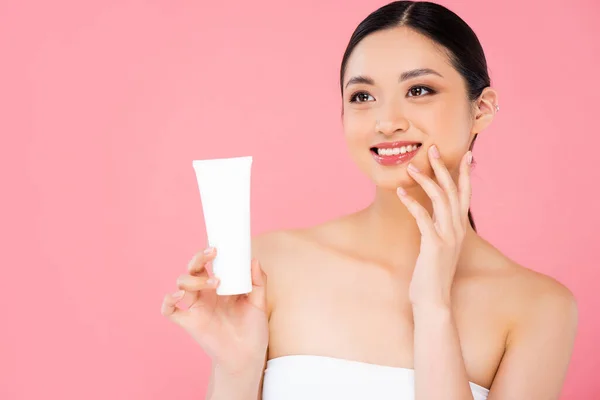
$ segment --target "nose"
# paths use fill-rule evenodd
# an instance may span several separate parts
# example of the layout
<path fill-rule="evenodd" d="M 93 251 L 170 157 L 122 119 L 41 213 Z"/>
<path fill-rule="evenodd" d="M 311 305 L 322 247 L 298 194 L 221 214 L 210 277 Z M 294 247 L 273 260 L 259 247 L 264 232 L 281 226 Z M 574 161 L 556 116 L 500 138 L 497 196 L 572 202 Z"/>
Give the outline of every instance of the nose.
<path fill-rule="evenodd" d="M 381 115 L 375 122 L 375 129 L 377 133 L 382 134 L 386 136 L 391 136 L 395 134 L 405 132 L 409 128 L 410 124 L 408 120 L 397 109 L 393 112 L 385 113 L 385 115 Z"/>

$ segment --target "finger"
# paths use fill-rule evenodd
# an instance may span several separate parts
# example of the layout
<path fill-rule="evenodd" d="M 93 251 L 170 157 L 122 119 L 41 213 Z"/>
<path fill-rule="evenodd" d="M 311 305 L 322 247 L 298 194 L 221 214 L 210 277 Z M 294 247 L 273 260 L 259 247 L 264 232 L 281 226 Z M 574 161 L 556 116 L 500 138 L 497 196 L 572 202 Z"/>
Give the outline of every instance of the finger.
<path fill-rule="evenodd" d="M 470 175 L 472 159 L 472 152 L 468 151 L 465 155 L 461 161 L 459 180 L 459 197 L 461 212 L 461 218 L 463 222 L 463 226 L 466 227 L 468 226 L 468 213 L 471 201 L 472 189 Z"/>
<path fill-rule="evenodd" d="M 261 287 L 265 286 L 266 282 L 266 275 L 262 269 L 258 260 L 257 259 L 253 259 L 251 265 L 251 271 L 252 283 L 253 287 Z"/>
<path fill-rule="evenodd" d="M 177 280 L 177 286 L 185 292 L 182 302 L 191 307 L 202 298 L 205 301 L 212 301 L 212 298 L 216 295 L 215 290 L 210 290 L 217 287 L 219 282 L 217 278 L 208 276 L 204 272 L 201 276 L 193 275 L 181 275 Z"/>
<path fill-rule="evenodd" d="M 209 289 L 215 289 L 218 285 L 218 279 L 215 277 L 200 276 L 186 275 L 181 275 L 177 280 L 177 286 L 181 289 L 190 292 L 195 292 L 204 290 Z"/>
<path fill-rule="evenodd" d="M 432 145 L 428 151 L 429 159 L 438 182 L 445 193 L 450 207 L 450 214 L 452 218 L 452 222 L 455 229 L 462 229 L 463 225 L 462 226 L 463 221 L 461 217 L 461 210 L 457 187 L 450 173 L 441 158 L 439 151 L 435 145 Z"/>
<path fill-rule="evenodd" d="M 409 164 L 407 170 L 411 177 L 421 186 L 432 201 L 433 209 L 436 220 L 439 221 L 441 232 L 439 233 L 447 233 L 454 229 L 453 228 L 451 214 L 447 198 L 442 189 L 430 178 L 418 170 L 413 164 Z"/>
<path fill-rule="evenodd" d="M 200 252 L 195 254 L 188 264 L 188 270 L 190 274 L 198 274 L 202 272 L 205 268 L 206 264 L 214 259 L 216 255 L 216 249 L 210 247 Z"/>
<path fill-rule="evenodd" d="M 260 264 L 258 260 L 253 259 L 251 265 L 252 286 L 253 285 L 252 291 L 248 295 L 248 301 L 256 307 L 262 310 L 266 310 L 266 294 L 267 276 L 262 269 Z"/>
<path fill-rule="evenodd" d="M 433 235 L 438 236 L 437 232 L 432 219 L 427 210 L 418 202 L 413 198 L 407 194 L 407 192 L 401 187 L 397 189 L 397 193 L 400 199 L 407 208 L 411 214 L 415 219 L 417 224 L 420 231 L 423 236 Z"/>
<path fill-rule="evenodd" d="M 213 265 L 213 261 L 209 261 L 205 264 L 204 269 L 209 277 L 214 277 Z"/>
<path fill-rule="evenodd" d="M 182 311 L 177 308 L 177 303 L 183 298 L 185 293 L 182 289 L 172 294 L 167 294 L 164 298 L 161 307 L 161 314 L 166 317 L 178 323 L 180 322 L 181 316 Z"/>

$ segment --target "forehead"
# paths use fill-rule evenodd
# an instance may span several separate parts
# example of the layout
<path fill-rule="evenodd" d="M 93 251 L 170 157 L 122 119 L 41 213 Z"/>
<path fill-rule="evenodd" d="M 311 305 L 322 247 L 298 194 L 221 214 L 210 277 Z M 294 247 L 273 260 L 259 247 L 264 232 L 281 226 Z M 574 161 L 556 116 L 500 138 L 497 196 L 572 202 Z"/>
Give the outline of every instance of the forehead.
<path fill-rule="evenodd" d="M 345 80 L 354 75 L 367 75 L 376 79 L 379 77 L 383 78 L 388 75 L 393 75 L 395 80 L 400 72 L 421 68 L 431 68 L 441 73 L 444 77 L 451 76 L 454 69 L 450 63 L 450 59 L 442 47 L 425 36 L 407 27 L 397 27 L 373 33 L 363 39 L 354 49 L 349 59 L 346 67 Z"/>

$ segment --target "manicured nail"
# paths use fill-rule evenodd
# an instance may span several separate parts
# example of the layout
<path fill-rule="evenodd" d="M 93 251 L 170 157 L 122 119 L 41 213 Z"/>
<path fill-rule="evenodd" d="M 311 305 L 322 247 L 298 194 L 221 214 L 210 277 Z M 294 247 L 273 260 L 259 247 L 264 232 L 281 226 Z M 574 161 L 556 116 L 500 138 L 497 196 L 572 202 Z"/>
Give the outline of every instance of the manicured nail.
<path fill-rule="evenodd" d="M 468 165 L 471 165 L 472 163 L 473 158 L 472 153 L 470 150 L 467 154 L 467 161 Z"/>
<path fill-rule="evenodd" d="M 208 279 L 206 283 L 210 286 L 213 286 L 217 284 L 218 283 L 218 279 L 214 277 L 212 277 Z"/>
<path fill-rule="evenodd" d="M 440 154 L 436 146 L 434 145 L 433 144 L 430 148 L 430 153 L 433 158 L 438 159 L 440 158 Z"/>
<path fill-rule="evenodd" d="M 173 298 L 177 300 L 182 299 L 185 293 L 185 291 L 184 290 L 180 290 L 171 295 Z"/>
<path fill-rule="evenodd" d="M 419 172 L 419 169 L 411 163 L 411 164 L 408 165 L 408 169 L 413 172 Z"/>
<path fill-rule="evenodd" d="M 206 249 L 205 248 L 204 253 L 206 255 L 208 255 L 212 253 L 214 249 L 213 247 L 210 247 Z"/>
<path fill-rule="evenodd" d="M 401 187 L 398 187 L 397 189 L 397 193 L 401 196 L 405 196 L 407 193 L 405 189 Z"/>

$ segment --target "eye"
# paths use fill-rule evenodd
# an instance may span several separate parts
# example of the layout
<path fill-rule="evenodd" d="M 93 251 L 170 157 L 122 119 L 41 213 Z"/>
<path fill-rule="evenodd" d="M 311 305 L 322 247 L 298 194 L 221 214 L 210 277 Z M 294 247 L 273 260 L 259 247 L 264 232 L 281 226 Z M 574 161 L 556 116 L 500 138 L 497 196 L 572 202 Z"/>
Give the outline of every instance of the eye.
<path fill-rule="evenodd" d="M 350 103 L 362 103 L 368 101 L 369 101 L 369 97 L 374 100 L 373 96 L 372 96 L 365 92 L 357 92 L 350 97 Z"/>
<path fill-rule="evenodd" d="M 422 97 L 423 95 L 436 93 L 433 90 L 425 86 L 414 86 L 409 89 L 408 94 L 409 97 Z"/>

